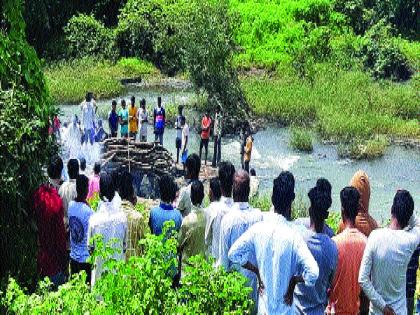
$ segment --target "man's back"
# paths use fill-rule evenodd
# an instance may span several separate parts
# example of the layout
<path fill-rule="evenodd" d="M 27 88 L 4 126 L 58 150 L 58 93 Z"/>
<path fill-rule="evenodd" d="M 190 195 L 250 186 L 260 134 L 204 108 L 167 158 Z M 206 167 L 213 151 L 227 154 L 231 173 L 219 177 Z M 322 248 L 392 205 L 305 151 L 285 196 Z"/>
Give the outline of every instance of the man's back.
<path fill-rule="evenodd" d="M 156 207 L 151 210 L 150 217 L 150 224 L 151 232 L 156 235 L 162 234 L 165 222 L 174 221 L 175 225 L 175 230 L 179 232 L 182 222 L 182 216 L 178 209 L 174 209 L 171 205 L 161 203 L 159 207 Z"/>
<path fill-rule="evenodd" d="M 419 229 L 417 228 L 409 232 L 402 230 L 394 230 L 387 228 L 372 231 L 367 244 L 359 279 L 367 296 L 371 299 L 370 314 L 382 314 L 383 303 L 392 307 L 396 314 L 407 314 L 406 301 L 406 277 L 407 267 L 412 255 L 420 241 Z M 369 284 L 373 284 L 373 289 Z"/>
<path fill-rule="evenodd" d="M 184 218 L 182 224 L 179 237 L 179 245 L 182 249 L 182 261 L 183 265 L 187 262 L 189 257 L 200 254 L 205 255 L 205 242 L 204 238 L 206 222 L 204 210 L 194 206 L 190 214 Z"/>
<path fill-rule="evenodd" d="M 140 247 L 138 241 L 144 237 L 145 231 L 145 226 L 143 217 L 141 213 L 135 210 L 133 204 L 126 200 L 122 200 L 122 209 L 125 214 L 127 218 L 128 230 L 127 249 L 126 253 L 127 261 L 131 256 L 140 255 Z"/>
<path fill-rule="evenodd" d="M 355 228 L 346 228 L 343 232 L 333 237 L 338 249 L 338 260 L 336 272 L 332 285 L 332 289 L 329 298 L 328 312 L 330 312 L 333 304 L 337 314 L 358 314 L 360 305 L 360 298 L 359 298 L 361 289 L 358 280 L 358 275 L 360 268 L 361 262 L 366 245 L 367 239 L 362 233 Z"/>
<path fill-rule="evenodd" d="M 255 224 L 234 244 L 229 253 L 230 259 L 243 265 L 251 257 L 255 255 L 256 262 L 255 264 L 258 268 L 265 287 L 263 294 L 258 298 L 258 308 L 259 314 L 293 314 L 293 308 L 284 304 L 284 296 L 287 290 L 291 277 L 301 273 L 305 282 L 309 285 L 313 285 L 318 277 L 318 266 L 309 251 L 301 236 L 288 225 L 282 216 L 278 216 L 269 221 L 259 222 Z"/>
<path fill-rule="evenodd" d="M 68 209 L 69 203 L 75 199 L 77 195 L 76 186 L 76 180 L 71 178 L 68 182 L 64 182 L 61 186 L 58 192 L 61 198 L 62 198 L 64 213 L 64 219 L 66 230 L 68 227 Z"/>

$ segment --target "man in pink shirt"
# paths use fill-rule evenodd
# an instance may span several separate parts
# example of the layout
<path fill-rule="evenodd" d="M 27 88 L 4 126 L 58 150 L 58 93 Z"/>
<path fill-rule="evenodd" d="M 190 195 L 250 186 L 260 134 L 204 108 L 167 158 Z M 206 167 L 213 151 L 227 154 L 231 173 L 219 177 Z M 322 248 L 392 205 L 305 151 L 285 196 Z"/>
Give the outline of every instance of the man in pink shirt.
<path fill-rule="evenodd" d="M 342 207 L 342 217 L 345 228 L 340 234 L 332 238 L 336 243 L 338 251 L 338 263 L 334 279 L 332 283 L 327 310 L 327 314 L 344 314 L 355 315 L 359 314 L 361 288 L 358 282 L 359 271 L 367 240 L 366 236 L 359 231 L 355 225 L 355 220 L 357 215 L 360 196 L 359 192 L 353 187 L 346 187 L 341 191 L 340 196 Z"/>
<path fill-rule="evenodd" d="M 202 150 L 204 146 L 205 152 L 205 165 L 207 165 L 208 147 L 210 135 L 212 121 L 208 112 L 207 111 L 202 119 L 201 126 L 201 137 L 200 148 L 199 152 L 200 160 L 201 162 L 202 154 Z"/>
<path fill-rule="evenodd" d="M 87 199 L 92 198 L 95 193 L 99 193 L 100 189 L 99 183 L 100 179 L 101 164 L 98 162 L 96 162 L 94 166 L 94 174 L 89 180 L 89 189 Z"/>

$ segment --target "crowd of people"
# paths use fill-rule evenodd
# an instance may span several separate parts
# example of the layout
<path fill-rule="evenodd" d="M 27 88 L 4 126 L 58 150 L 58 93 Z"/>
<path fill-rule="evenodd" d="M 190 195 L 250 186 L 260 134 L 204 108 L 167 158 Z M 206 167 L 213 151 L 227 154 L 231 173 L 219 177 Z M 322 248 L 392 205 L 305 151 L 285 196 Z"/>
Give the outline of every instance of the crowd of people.
<path fill-rule="evenodd" d="M 368 175 L 361 170 L 356 173 L 348 185 L 340 191 L 342 221 L 336 235 L 326 222 L 332 202 L 331 185 L 327 179 L 320 178 L 309 192 L 309 218 L 293 219 L 292 207 L 295 197 L 295 180 L 292 173 L 283 170 L 273 181 L 271 211 L 263 212 L 250 205 L 251 179 L 247 171 L 235 168 L 230 162 L 219 161 L 217 177 L 210 179 L 208 197 L 211 203 L 204 208 L 205 188 L 199 177 L 201 162 L 200 155 L 190 154 L 185 160 L 187 185 L 180 190 L 173 177 L 166 175 L 161 177 L 159 183 L 160 199 L 158 205 L 151 209 L 147 219 L 134 208 L 137 201 L 131 174 L 125 169 L 117 170 L 109 174 L 101 171 L 100 164 L 94 164 L 94 174 L 89 178 L 82 173 L 83 163 L 71 158 L 67 164 L 68 181 L 62 183 L 63 162 L 59 156 L 52 158 L 48 170 L 49 181 L 39 187 L 34 196 L 34 207 L 38 227 L 39 247 L 38 264 L 40 275 L 49 278 L 55 286 L 64 283 L 69 276 L 83 270 L 87 273 L 87 282 L 94 285 L 103 272 L 103 259 L 98 258 L 93 266 L 87 261 L 98 241 L 99 234 L 104 242 L 114 241 L 112 245 L 116 250 L 112 257 L 120 261 L 142 253 L 137 241 L 143 238 L 147 230 L 156 235 L 163 233 L 166 222 L 174 222 L 171 232 L 175 231 L 178 238 L 179 270 L 174 278 L 174 285 L 182 285 L 182 279 L 189 257 L 200 254 L 214 259 L 214 267 L 238 271 L 246 277 L 256 306 L 254 311 L 263 314 L 413 314 L 416 273 L 418 268 L 420 235 L 419 222 L 414 213 L 414 200 L 407 190 L 397 190 L 390 212 L 390 225 L 381 229 L 369 213 L 370 186 Z M 85 200 L 95 192 L 99 193 L 101 201 L 95 213 Z"/>

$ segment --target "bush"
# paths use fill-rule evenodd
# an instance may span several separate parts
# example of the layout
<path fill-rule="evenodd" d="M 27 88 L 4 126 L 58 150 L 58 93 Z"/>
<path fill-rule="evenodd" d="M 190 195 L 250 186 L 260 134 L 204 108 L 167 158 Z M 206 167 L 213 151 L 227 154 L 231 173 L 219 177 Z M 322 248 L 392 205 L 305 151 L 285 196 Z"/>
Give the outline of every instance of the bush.
<path fill-rule="evenodd" d="M 388 78 L 399 81 L 404 81 L 410 79 L 412 72 L 409 65 L 409 62 L 401 52 L 398 45 L 392 37 L 391 31 L 391 27 L 381 22 L 375 25 L 366 33 L 365 42 L 362 48 L 362 57 L 363 63 L 366 69 L 370 70 L 373 76 L 378 79 L 383 79 Z"/>
<path fill-rule="evenodd" d="M 383 137 L 379 137 L 364 141 L 360 140 L 356 140 L 348 144 L 340 144 L 338 148 L 338 155 L 343 158 L 362 159 L 372 159 L 377 158 L 383 156 L 388 146 L 388 141 Z"/>
<path fill-rule="evenodd" d="M 90 291 L 84 281 L 84 276 L 76 276 L 68 283 L 59 287 L 57 292 L 47 291 L 48 283 L 40 283 L 40 289 L 36 293 L 28 295 L 11 279 L 3 302 L 9 310 L 17 314 L 90 314 L 196 314 L 200 313 L 213 314 L 248 314 L 253 304 L 248 295 L 252 289 L 245 287 L 246 278 L 235 272 L 227 273 L 221 269 L 214 269 L 211 263 L 200 257 L 194 257 L 190 258 L 191 266 L 186 269 L 185 276 L 182 280 L 182 286 L 178 291 L 172 288 L 172 276 L 177 260 L 177 242 L 173 237 L 163 241 L 164 232 L 160 237 L 148 234 L 139 244 L 145 248 L 144 256 L 131 256 L 128 262 L 119 262 L 108 260 L 106 264 L 110 271 L 103 273 L 101 277 L 95 284 L 94 289 Z M 110 250 L 108 246 L 100 246 L 96 248 L 104 247 L 102 251 L 95 253 L 95 255 L 107 256 Z"/>
<path fill-rule="evenodd" d="M 72 17 L 64 29 L 66 40 L 68 44 L 68 53 L 71 58 L 92 57 L 101 57 L 109 59 L 116 59 L 118 55 L 118 51 L 116 46 L 115 37 L 113 31 L 105 27 L 102 22 L 98 21 L 91 15 L 80 14 Z"/>
<path fill-rule="evenodd" d="M 300 151 L 308 152 L 312 152 L 313 150 L 312 140 L 311 135 L 307 130 L 299 128 L 292 128 L 290 131 L 290 146 L 294 149 Z"/>
<path fill-rule="evenodd" d="M 117 65 L 123 69 L 126 74 L 131 75 L 138 75 L 140 74 L 145 75 L 158 74 L 158 72 L 154 65 L 149 62 L 140 59 L 134 58 L 121 58 L 117 63 Z"/>
<path fill-rule="evenodd" d="M 33 284 L 36 279 L 36 255 L 37 247 L 35 222 L 32 215 L 32 206 L 31 201 L 32 195 L 36 188 L 45 180 L 43 167 L 57 150 L 54 138 L 49 135 L 49 122 L 57 112 L 50 99 L 40 62 L 34 50 L 25 40 L 24 22 L 21 13 L 21 1 L 4 1 L 0 18 L 0 161 L 0 225 L 1 229 L 0 246 L 1 257 L 0 270 L 0 286 L 4 285 L 4 281 L 10 274 L 25 285 L 32 288 Z"/>

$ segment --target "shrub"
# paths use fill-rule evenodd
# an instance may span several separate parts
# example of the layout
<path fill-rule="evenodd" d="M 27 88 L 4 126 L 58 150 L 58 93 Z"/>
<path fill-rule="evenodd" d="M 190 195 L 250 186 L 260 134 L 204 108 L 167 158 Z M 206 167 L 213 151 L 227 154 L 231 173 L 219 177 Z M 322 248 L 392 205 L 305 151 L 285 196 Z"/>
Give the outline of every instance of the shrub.
<path fill-rule="evenodd" d="M 377 158 L 383 156 L 388 146 L 388 141 L 383 137 L 379 137 L 363 141 L 361 140 L 356 140 L 348 144 L 340 144 L 338 148 L 338 155 L 343 158 L 362 159 L 372 159 Z"/>
<path fill-rule="evenodd" d="M 158 72 L 154 65 L 149 62 L 140 59 L 134 58 L 121 58 L 117 63 L 117 65 L 124 69 L 125 73 L 133 75 L 137 75 L 142 74 L 146 75 L 153 74 L 158 74 Z"/>
<path fill-rule="evenodd" d="M 336 212 L 330 211 L 329 214 L 328 218 L 326 220 L 326 224 L 333 230 L 335 234 L 337 234 L 339 226 L 342 220 L 340 212 Z"/>
<path fill-rule="evenodd" d="M 31 288 L 36 278 L 36 254 L 37 248 L 35 223 L 32 215 L 31 198 L 34 191 L 45 179 L 43 167 L 57 150 L 53 137 L 49 135 L 49 121 L 58 112 L 52 104 L 47 89 L 40 62 L 33 48 L 25 40 L 25 24 L 22 17 L 22 5 L 20 1 L 3 1 L 0 19 L 0 177 L 0 224 L 1 228 L 0 247 L 1 256 L 0 271 L 0 286 L 4 285 L 4 280 L 10 275 Z"/>
<path fill-rule="evenodd" d="M 113 31 L 105 27 L 102 22 L 98 21 L 91 15 L 80 14 L 72 17 L 64 28 L 65 37 L 68 44 L 68 52 L 69 56 L 78 58 L 83 57 L 102 57 L 110 59 L 116 59 L 118 55 Z"/>
<path fill-rule="evenodd" d="M 290 146 L 294 149 L 300 151 L 308 152 L 312 152 L 313 150 L 312 140 L 311 135 L 307 130 L 299 128 L 292 128 L 290 131 Z"/>

